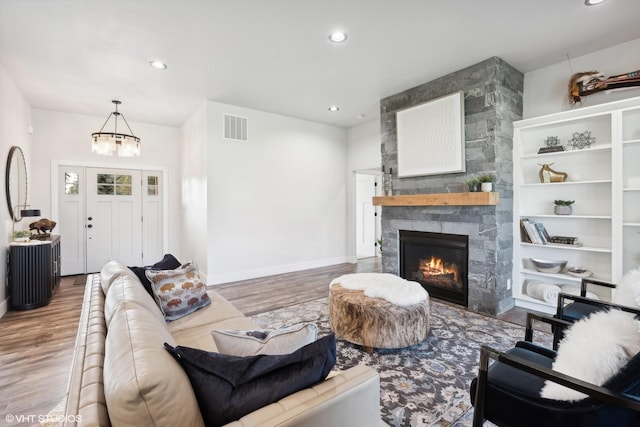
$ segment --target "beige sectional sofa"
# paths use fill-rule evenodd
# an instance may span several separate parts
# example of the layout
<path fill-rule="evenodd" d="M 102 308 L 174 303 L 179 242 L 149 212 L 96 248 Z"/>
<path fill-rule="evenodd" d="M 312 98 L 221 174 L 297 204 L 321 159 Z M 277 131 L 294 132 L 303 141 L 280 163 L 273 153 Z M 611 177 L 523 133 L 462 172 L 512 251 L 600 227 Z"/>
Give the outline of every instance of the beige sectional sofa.
<path fill-rule="evenodd" d="M 216 292 L 208 290 L 212 304 L 182 318 L 167 324 L 153 298 L 147 293 L 137 277 L 125 265 L 112 261 L 105 265 L 100 274 L 88 275 L 69 384 L 65 412 L 66 426 L 200 426 L 204 425 L 189 379 L 179 364 L 163 347 L 164 343 L 198 348 L 209 351 L 217 351 L 211 335 L 212 329 L 256 329 L 257 325 Z M 331 375 L 321 383 L 288 396 L 277 402 L 257 410 L 227 426 L 332 426 L 367 427 L 386 424 L 380 421 L 379 376 L 372 368 L 361 365 Z"/>

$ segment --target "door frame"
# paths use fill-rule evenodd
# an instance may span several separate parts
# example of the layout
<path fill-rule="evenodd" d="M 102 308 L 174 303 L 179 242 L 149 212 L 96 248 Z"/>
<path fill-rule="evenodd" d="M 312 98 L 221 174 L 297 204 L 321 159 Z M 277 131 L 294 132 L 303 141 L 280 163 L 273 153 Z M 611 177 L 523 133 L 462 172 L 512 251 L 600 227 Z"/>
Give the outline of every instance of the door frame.
<path fill-rule="evenodd" d="M 51 160 L 50 176 L 51 190 L 50 194 L 51 206 L 51 216 L 54 218 L 59 218 L 59 179 L 58 175 L 59 167 L 64 166 L 87 168 L 125 169 L 124 170 L 130 169 L 144 171 L 160 171 L 163 175 L 164 185 L 161 186 L 162 196 L 162 204 L 163 240 L 162 244 L 164 253 L 168 253 L 169 242 L 168 229 L 168 185 L 169 181 L 168 168 L 163 166 L 132 164 L 122 165 L 115 162 L 90 162 L 74 160 L 70 161 L 58 160 Z"/>

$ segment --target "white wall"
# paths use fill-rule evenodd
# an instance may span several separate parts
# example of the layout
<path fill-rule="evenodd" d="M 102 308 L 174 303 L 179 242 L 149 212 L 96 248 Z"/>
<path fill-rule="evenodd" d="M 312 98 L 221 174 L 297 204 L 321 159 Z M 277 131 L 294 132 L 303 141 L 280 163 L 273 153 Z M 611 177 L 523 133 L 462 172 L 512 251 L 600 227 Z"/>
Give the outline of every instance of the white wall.
<path fill-rule="evenodd" d="M 45 110 L 33 109 L 33 155 L 31 160 L 33 173 L 30 181 L 31 205 L 40 209 L 43 216 L 56 220 L 52 217 L 51 176 L 52 163 L 118 168 L 149 169 L 166 168 L 167 174 L 164 179 L 168 189 L 168 234 L 166 251 L 173 253 L 180 259 L 180 203 L 180 180 L 181 172 L 180 155 L 180 132 L 177 128 L 129 122 L 134 133 L 141 138 L 141 157 L 127 158 L 101 156 L 91 152 L 90 134 L 99 130 L 110 111 L 105 109 L 105 117 L 100 117 L 74 114 Z M 126 107 L 122 110 L 126 116 Z M 114 126 L 111 121 L 108 126 Z"/>
<path fill-rule="evenodd" d="M 347 180 L 348 184 L 347 199 L 348 212 L 347 217 L 347 224 L 348 252 L 349 262 L 357 262 L 356 233 L 356 215 L 355 211 L 356 193 L 356 171 L 379 171 L 382 163 L 381 158 L 381 148 L 380 123 L 376 120 L 352 127 L 348 131 L 347 172 Z"/>
<path fill-rule="evenodd" d="M 24 97 L 0 65 L 0 164 L 5 165 L 9 150 L 13 146 L 19 146 L 23 150 L 27 164 L 28 178 L 32 178 L 34 169 L 32 163 L 31 137 L 28 131 L 31 121 L 31 108 Z M 3 202 L 0 211 L 0 243 L 5 249 L 9 243 L 12 227 L 12 221 L 5 203 L 6 198 L 3 193 L 2 198 Z M 6 280 L 3 280 L 0 286 L 0 318 L 6 313 L 8 306 Z M 7 251 L 3 250 L 0 259 L 0 277 L 6 279 Z M 0 175 L 0 188 L 4 194 L 5 184 L 5 175 L 4 170 Z"/>
<path fill-rule="evenodd" d="M 206 101 L 183 125 L 181 129 L 182 165 L 181 188 L 181 252 L 184 262 L 191 260 L 196 262 L 205 282 L 208 274 L 207 257 L 207 168 L 207 131 L 206 114 L 207 106 Z"/>
<path fill-rule="evenodd" d="M 524 77 L 523 106 L 523 118 L 529 118 L 571 109 L 568 96 L 568 84 L 571 77 L 574 73 L 597 70 L 607 77 L 637 71 L 640 67 L 637 54 L 640 50 L 640 38 L 628 42 L 582 56 L 570 59 L 570 64 L 566 61 L 527 73 Z M 608 92 L 600 92 L 583 98 L 581 103 L 576 108 L 604 103 L 632 97 L 640 96 L 640 86 L 631 89 L 615 90 Z"/>
<path fill-rule="evenodd" d="M 208 265 L 209 283 L 220 283 L 346 262 L 347 258 L 346 225 L 346 186 L 347 133 L 345 129 L 274 114 L 208 101 L 207 115 L 208 163 L 207 200 L 208 208 Z M 236 142 L 223 139 L 223 117 L 225 113 L 247 117 L 249 142 Z"/>

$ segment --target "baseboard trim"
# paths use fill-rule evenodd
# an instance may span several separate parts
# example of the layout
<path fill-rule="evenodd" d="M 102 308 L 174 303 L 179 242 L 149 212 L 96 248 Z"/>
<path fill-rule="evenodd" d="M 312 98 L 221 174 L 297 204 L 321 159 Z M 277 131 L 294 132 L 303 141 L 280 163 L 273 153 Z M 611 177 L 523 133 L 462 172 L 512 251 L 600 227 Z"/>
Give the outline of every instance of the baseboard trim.
<path fill-rule="evenodd" d="M 243 280 L 247 280 L 262 277 L 299 271 L 309 269 L 316 268 L 345 263 L 351 263 L 350 257 L 337 257 L 291 264 L 269 267 L 243 271 L 221 274 L 210 274 L 206 283 L 209 285 L 215 285 Z"/>

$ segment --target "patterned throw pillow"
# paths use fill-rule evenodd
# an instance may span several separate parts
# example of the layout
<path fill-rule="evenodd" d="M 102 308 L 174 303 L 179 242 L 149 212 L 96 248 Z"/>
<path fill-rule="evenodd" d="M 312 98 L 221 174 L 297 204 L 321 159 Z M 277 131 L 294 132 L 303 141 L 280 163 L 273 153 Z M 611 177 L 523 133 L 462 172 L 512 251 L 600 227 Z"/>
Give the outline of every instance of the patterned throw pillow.
<path fill-rule="evenodd" d="M 167 321 L 174 321 L 212 303 L 206 292 L 206 286 L 202 281 L 195 263 L 189 262 L 174 270 L 148 270 L 144 273 L 150 281 L 156 298 L 164 314 Z"/>

